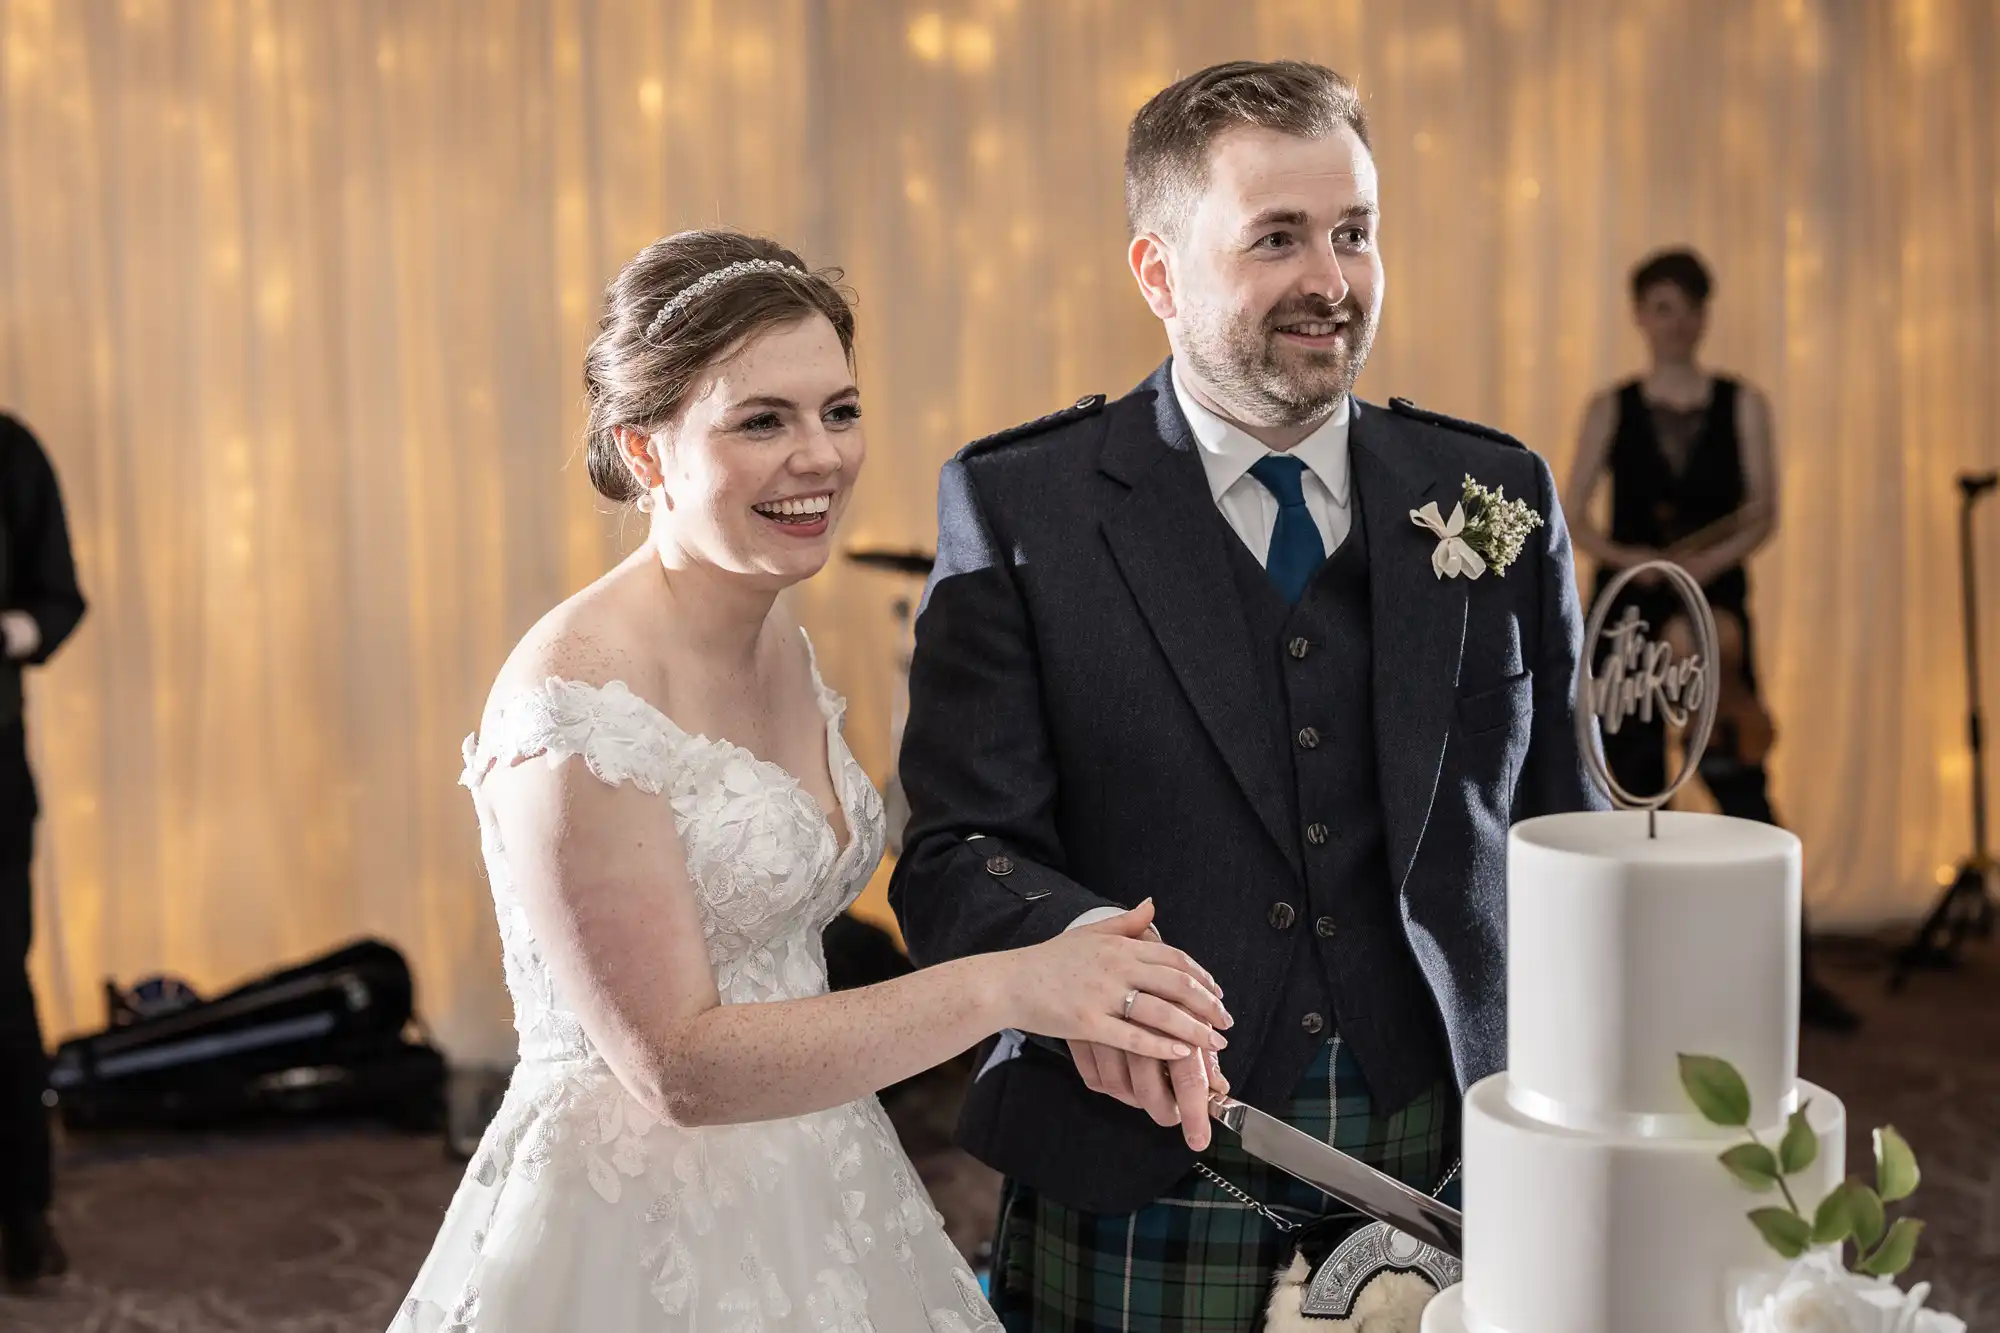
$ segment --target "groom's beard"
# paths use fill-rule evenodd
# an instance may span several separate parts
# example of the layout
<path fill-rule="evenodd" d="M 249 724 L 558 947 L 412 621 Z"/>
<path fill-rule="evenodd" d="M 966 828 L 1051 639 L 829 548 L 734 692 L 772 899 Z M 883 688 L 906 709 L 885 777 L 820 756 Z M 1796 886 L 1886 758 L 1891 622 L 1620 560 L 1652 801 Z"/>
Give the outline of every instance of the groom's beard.
<path fill-rule="evenodd" d="M 1202 312 L 1184 322 L 1183 357 L 1223 402 L 1250 419 L 1274 425 L 1301 425 L 1324 419 L 1347 396 L 1366 361 L 1375 331 L 1375 316 L 1349 297 L 1338 304 L 1318 300 L 1288 304 L 1250 326 Z M 1334 347 L 1323 350 L 1287 345 L 1277 330 L 1300 321 L 1336 321 L 1343 325 Z"/>

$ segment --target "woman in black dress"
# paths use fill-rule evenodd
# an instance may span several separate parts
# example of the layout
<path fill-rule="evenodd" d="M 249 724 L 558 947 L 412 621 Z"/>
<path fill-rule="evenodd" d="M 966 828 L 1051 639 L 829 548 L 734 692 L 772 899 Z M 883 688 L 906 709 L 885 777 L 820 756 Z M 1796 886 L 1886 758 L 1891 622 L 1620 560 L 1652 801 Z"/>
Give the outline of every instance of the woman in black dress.
<path fill-rule="evenodd" d="M 1702 586 L 1718 621 L 1724 686 L 1717 728 L 1699 774 L 1725 814 L 1775 823 L 1763 759 L 1774 734 L 1757 693 L 1745 560 L 1768 541 L 1776 527 L 1778 477 L 1769 402 L 1755 386 L 1704 367 L 1697 358 L 1713 282 L 1703 262 L 1689 250 L 1671 250 L 1648 257 L 1631 274 L 1634 318 L 1652 353 L 1648 372 L 1599 393 L 1586 409 L 1575 466 L 1563 501 L 1575 543 L 1596 560 L 1598 596 L 1620 570 L 1663 557 L 1682 565 Z M 1667 783 L 1665 724 L 1628 719 L 1605 743 L 1607 762 L 1621 785 L 1632 791 L 1657 791 Z M 1635 605 L 1655 636 L 1686 637 L 1677 598 L 1657 577 L 1643 574 L 1622 595 L 1607 624 Z M 1852 1028 L 1856 1017 L 1805 972 L 1801 1016 L 1818 1026 Z M 1600 484 L 1609 479 L 1611 504 L 1608 530 L 1599 526 L 1589 507 Z"/>

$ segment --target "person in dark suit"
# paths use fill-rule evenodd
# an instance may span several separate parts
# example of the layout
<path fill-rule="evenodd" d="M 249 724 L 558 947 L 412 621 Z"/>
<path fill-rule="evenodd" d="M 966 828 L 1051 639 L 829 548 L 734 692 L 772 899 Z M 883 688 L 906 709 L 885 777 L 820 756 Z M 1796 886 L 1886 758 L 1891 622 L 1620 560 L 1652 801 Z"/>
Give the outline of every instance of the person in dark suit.
<path fill-rule="evenodd" d="M 1256 1323 L 1287 1242 L 1271 1215 L 1299 1221 L 1327 1212 L 1326 1199 L 1210 1137 L 1207 1096 L 1221 1087 L 1427 1192 L 1443 1188 L 1456 1157 L 1460 1092 L 1505 1064 L 1505 838 L 1518 818 L 1601 806 L 1576 749 L 1572 697 L 1582 631 L 1568 536 L 1547 464 L 1507 435 L 1393 401 L 1384 408 L 1351 397 L 1381 311 L 1380 213 L 1367 124 L 1353 86 L 1329 69 L 1293 62 L 1221 64 L 1157 94 L 1133 120 L 1125 159 L 1131 268 L 1173 354 L 1139 386 L 1111 403 L 1099 396 L 969 446 L 941 471 L 938 557 L 917 621 L 900 770 L 912 813 L 889 893 L 913 956 L 922 965 L 1041 940 L 1150 896 L 1160 931 L 1211 969 L 1236 1020 L 1217 1069 L 1197 1057 L 1171 1065 L 1008 1034 L 984 1052 L 960 1132 L 967 1148 L 1008 1177 L 992 1283 L 995 1306 L 1012 1329 L 1241 1331 Z M 1524 503 L 1536 525 L 1506 568 L 1494 557 L 1476 579 L 1420 515 L 1450 516 L 1470 479 Z"/>
<path fill-rule="evenodd" d="M 23 668 L 45 663 L 76 627 L 86 608 L 76 580 L 61 496 L 53 468 L 33 434 L 14 418 L 0 413 L 0 634 L 4 634 L 4 653 L 0 655 L 0 1273 L 9 1287 L 20 1288 L 64 1271 L 67 1261 L 47 1219 L 52 1200 L 51 1144 L 46 1107 L 46 1056 L 27 968 L 32 935 L 31 871 L 34 827 L 39 808 L 28 757 L 23 712 Z"/>

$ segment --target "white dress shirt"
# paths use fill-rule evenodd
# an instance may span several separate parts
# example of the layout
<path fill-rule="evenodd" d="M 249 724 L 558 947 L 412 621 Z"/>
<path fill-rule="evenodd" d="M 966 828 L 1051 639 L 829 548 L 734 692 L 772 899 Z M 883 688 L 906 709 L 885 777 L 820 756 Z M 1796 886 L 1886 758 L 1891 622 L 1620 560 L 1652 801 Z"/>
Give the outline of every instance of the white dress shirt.
<path fill-rule="evenodd" d="M 1249 472 L 1253 464 L 1278 453 L 1201 405 L 1182 384 L 1176 367 L 1172 378 L 1175 397 L 1194 434 L 1210 490 L 1219 511 L 1260 564 L 1265 563 L 1279 508 L 1277 498 Z M 1302 478 L 1305 501 L 1330 556 L 1350 530 L 1349 400 L 1344 397 L 1334 415 L 1288 452 L 1307 466 Z"/>
<path fill-rule="evenodd" d="M 1277 498 L 1249 472 L 1260 459 L 1278 453 L 1201 405 L 1182 385 L 1177 368 L 1172 376 L 1174 394 L 1193 432 L 1212 496 L 1221 514 L 1260 564 L 1265 565 L 1279 508 Z M 1330 556 L 1350 531 L 1349 402 L 1344 396 L 1335 414 L 1289 452 L 1306 464 L 1302 487 L 1308 509 Z M 1068 930 L 1120 915 L 1121 909 L 1106 906 L 1087 910 L 1070 923 Z"/>

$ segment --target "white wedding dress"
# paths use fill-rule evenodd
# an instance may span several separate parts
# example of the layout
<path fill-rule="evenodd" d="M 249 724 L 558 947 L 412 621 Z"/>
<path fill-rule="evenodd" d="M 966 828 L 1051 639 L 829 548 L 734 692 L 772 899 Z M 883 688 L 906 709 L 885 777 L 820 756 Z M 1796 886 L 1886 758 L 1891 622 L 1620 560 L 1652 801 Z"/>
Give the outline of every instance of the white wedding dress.
<path fill-rule="evenodd" d="M 732 1005 L 821 995 L 827 988 L 820 932 L 867 883 L 883 849 L 883 803 L 840 737 L 844 703 L 818 680 L 829 766 L 852 838 L 844 850 L 813 796 L 784 770 L 731 743 L 688 734 L 618 681 L 602 688 L 555 679 L 508 702 L 486 735 L 466 740 L 464 778 L 477 808 L 519 1038 L 519 1066 L 390 1333 L 638 1333 L 643 1330 L 737 1333 L 835 1329 L 843 1333 L 968 1333 L 999 1328 L 874 1097 L 795 1119 L 687 1129 L 657 1120 L 632 1099 L 608 1069 L 542 959 L 510 879 L 505 845 L 480 785 L 493 767 L 537 756 L 553 765 L 580 759 L 597 779 L 659 795 L 683 842 L 721 1002 Z"/>

